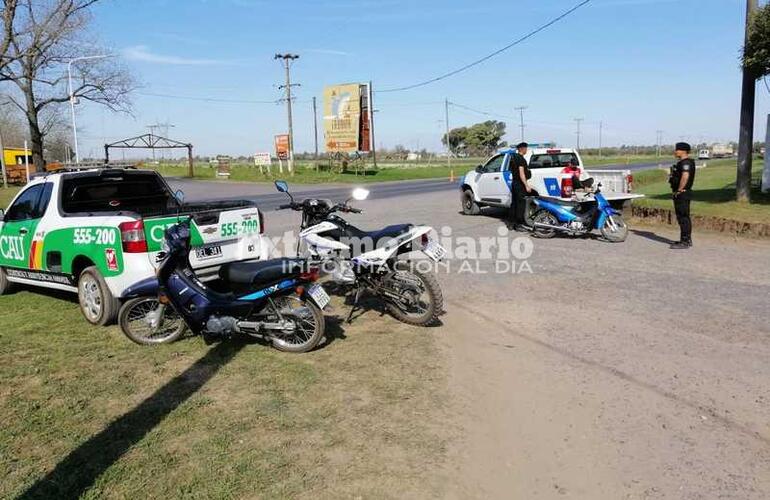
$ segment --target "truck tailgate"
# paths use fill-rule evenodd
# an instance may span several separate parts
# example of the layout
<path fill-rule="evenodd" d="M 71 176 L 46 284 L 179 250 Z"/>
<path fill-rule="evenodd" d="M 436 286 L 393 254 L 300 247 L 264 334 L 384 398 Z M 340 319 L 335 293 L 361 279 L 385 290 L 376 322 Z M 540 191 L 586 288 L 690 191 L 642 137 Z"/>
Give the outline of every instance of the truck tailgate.
<path fill-rule="evenodd" d="M 192 217 L 191 226 L 191 243 L 190 262 L 203 279 L 217 271 L 218 267 L 227 262 L 250 259 L 261 258 L 263 249 L 261 234 L 262 230 L 262 220 L 256 205 L 242 208 L 228 209 L 201 210 L 191 213 L 182 213 L 180 217 Z M 144 219 L 145 235 L 148 246 L 148 257 L 153 265 L 157 267 L 157 255 L 160 251 L 166 228 L 177 223 L 178 216 Z"/>

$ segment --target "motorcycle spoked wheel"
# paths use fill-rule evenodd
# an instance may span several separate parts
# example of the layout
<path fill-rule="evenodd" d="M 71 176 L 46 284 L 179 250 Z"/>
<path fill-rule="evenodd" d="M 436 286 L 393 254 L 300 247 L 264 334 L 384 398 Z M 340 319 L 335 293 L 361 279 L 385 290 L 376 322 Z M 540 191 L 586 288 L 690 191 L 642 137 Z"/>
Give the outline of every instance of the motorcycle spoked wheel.
<path fill-rule="evenodd" d="M 534 225 L 537 223 L 555 226 L 560 225 L 559 221 L 553 214 L 546 210 L 542 209 L 536 212 L 532 217 L 533 232 L 533 236 L 542 239 L 548 239 L 552 238 L 556 235 L 557 231 L 556 229 L 537 227 Z"/>
<path fill-rule="evenodd" d="M 273 303 L 283 319 L 293 323 L 293 329 L 282 332 L 271 331 L 269 337 L 273 347 L 283 352 L 300 353 L 308 352 L 315 348 L 324 336 L 325 324 L 323 313 L 312 301 L 307 301 L 295 296 L 288 295 L 275 298 Z M 267 314 L 278 317 L 274 310 Z"/>
<path fill-rule="evenodd" d="M 621 215 L 611 215 L 607 217 L 601 231 L 602 237 L 607 241 L 617 243 L 625 241 L 628 234 L 628 227 L 624 219 Z"/>
<path fill-rule="evenodd" d="M 121 330 L 129 339 L 138 344 L 145 345 L 153 345 L 170 343 L 181 337 L 186 329 L 186 324 L 180 315 L 169 305 L 163 306 L 160 312 L 161 305 L 156 297 L 142 297 L 128 300 L 120 309 L 118 320 Z"/>
<path fill-rule="evenodd" d="M 400 321 L 415 326 L 429 326 L 436 323 L 439 315 L 443 312 L 443 294 L 435 275 L 431 273 L 425 273 L 409 268 L 407 263 L 397 264 L 393 275 L 386 279 L 389 281 L 383 284 L 390 292 L 399 295 L 398 299 L 388 296 L 383 297 L 390 314 Z"/>

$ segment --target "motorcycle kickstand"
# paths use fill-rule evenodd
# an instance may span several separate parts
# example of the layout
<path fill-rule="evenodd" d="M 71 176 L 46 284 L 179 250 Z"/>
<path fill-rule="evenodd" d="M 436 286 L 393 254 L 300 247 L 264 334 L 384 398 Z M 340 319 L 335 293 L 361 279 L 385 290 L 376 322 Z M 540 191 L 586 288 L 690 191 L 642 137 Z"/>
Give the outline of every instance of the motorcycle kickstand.
<path fill-rule="evenodd" d="M 362 291 L 362 287 L 358 286 L 355 292 L 355 297 L 346 321 L 347 324 L 351 324 L 353 315 L 358 308 L 358 304 Z"/>

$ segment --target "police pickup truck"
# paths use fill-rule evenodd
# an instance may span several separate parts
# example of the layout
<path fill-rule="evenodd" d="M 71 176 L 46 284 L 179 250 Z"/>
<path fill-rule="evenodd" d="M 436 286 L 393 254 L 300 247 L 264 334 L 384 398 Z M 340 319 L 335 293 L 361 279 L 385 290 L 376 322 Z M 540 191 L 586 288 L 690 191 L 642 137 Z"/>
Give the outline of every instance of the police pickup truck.
<path fill-rule="evenodd" d="M 573 180 L 576 175 L 581 180 L 593 177 L 595 186 L 601 181 L 603 193 L 613 207 L 621 208 L 627 201 L 644 196 L 631 193 L 633 178 L 629 170 L 609 170 L 599 169 L 586 171 L 578 150 L 561 148 L 531 148 L 525 156 L 532 174 L 529 184 L 538 195 L 555 198 L 571 199 L 578 194 L 574 191 Z M 463 213 L 467 215 L 478 215 L 482 206 L 509 207 L 511 203 L 512 155 L 517 153 L 511 148 L 499 152 L 460 179 L 461 200 Z"/>
<path fill-rule="evenodd" d="M 267 252 L 262 237 L 264 226 L 262 214 L 252 202 L 239 200 L 218 202 L 183 203 L 182 197 L 174 194 L 156 171 L 127 168 L 99 168 L 87 170 L 60 171 L 35 178 L 17 195 L 6 211 L 0 210 L 0 295 L 8 292 L 16 283 L 73 292 L 77 292 L 83 316 L 92 324 L 103 325 L 115 320 L 124 291 L 132 285 L 155 274 L 156 256 L 161 250 L 165 229 L 183 217 L 192 217 L 191 225 L 193 248 L 190 254 L 191 264 L 203 279 L 215 276 L 220 266 L 229 261 L 266 258 Z"/>

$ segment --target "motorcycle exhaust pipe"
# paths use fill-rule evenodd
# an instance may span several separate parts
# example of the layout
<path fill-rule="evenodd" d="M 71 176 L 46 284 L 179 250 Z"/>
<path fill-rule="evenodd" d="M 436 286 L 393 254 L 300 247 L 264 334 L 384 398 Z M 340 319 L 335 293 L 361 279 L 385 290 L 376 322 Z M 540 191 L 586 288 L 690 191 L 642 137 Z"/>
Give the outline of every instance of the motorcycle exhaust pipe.
<path fill-rule="evenodd" d="M 534 228 L 551 229 L 556 230 L 564 232 L 568 232 L 571 230 L 568 228 L 566 228 L 562 226 L 557 226 L 548 224 L 540 223 L 534 223 Z"/>

